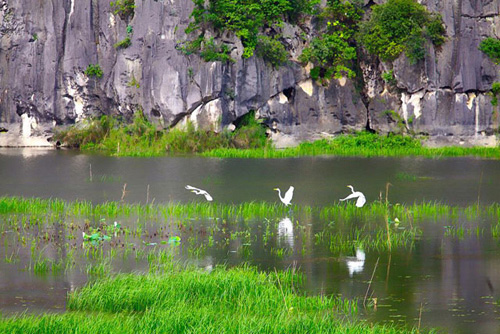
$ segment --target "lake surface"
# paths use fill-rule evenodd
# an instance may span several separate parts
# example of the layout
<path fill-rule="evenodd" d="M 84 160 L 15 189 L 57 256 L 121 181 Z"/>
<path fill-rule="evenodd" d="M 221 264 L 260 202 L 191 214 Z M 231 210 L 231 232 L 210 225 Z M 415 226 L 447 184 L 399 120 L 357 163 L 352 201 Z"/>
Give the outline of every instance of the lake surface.
<path fill-rule="evenodd" d="M 194 195 L 183 188 L 186 184 L 205 189 L 219 202 L 236 203 L 251 201 L 277 201 L 277 195 L 273 188 L 278 187 L 285 191 L 292 184 L 295 188 L 293 203 L 304 205 L 330 205 L 351 193 L 346 185 L 353 185 L 355 189 L 363 192 L 368 201 L 378 200 L 387 182 L 392 182 L 389 198 L 391 202 L 408 203 L 427 201 L 436 201 L 453 205 L 465 205 L 476 203 L 479 195 L 481 203 L 488 204 L 496 202 L 500 197 L 500 161 L 469 158 L 428 159 L 422 158 L 352 158 L 312 157 L 281 159 L 226 159 L 193 157 L 179 158 L 121 158 L 79 154 L 73 151 L 57 150 L 11 149 L 0 149 L 0 195 L 31 196 L 71 200 L 80 199 L 96 202 L 115 201 L 122 199 L 124 183 L 126 187 L 125 201 L 146 203 L 149 184 L 149 199 L 161 203 L 172 201 L 185 202 L 195 200 Z M 90 170 L 92 170 L 92 182 L 90 182 Z"/>
<path fill-rule="evenodd" d="M 208 270 L 217 264 L 237 265 L 246 262 L 265 270 L 284 269 L 297 266 L 306 276 L 305 290 L 309 293 L 342 295 L 347 298 L 359 298 L 361 304 L 366 295 L 371 304 L 360 311 L 368 321 L 400 323 L 407 326 L 438 327 L 452 333 L 497 333 L 500 326 L 500 308 L 497 303 L 500 293 L 500 239 L 491 235 L 491 226 L 497 224 L 499 220 L 483 215 L 471 218 L 461 216 L 452 222 L 445 219 L 419 221 L 421 233 L 411 246 L 396 248 L 392 252 L 353 248 L 348 251 L 333 252 L 327 240 L 318 241 L 322 231 L 329 229 L 333 232 L 342 230 L 341 222 L 329 220 L 316 214 L 297 214 L 290 212 L 282 217 L 264 219 L 218 221 L 219 217 L 192 221 L 160 219 L 146 222 L 133 217 L 118 217 L 120 224 L 132 231 L 140 227 L 141 231 L 125 239 L 120 236 L 114 249 L 109 243 L 102 246 L 104 254 L 110 254 L 110 265 L 114 270 L 123 272 L 146 271 L 148 267 L 147 253 L 170 248 L 175 259 L 194 263 Z M 388 181 L 391 185 L 388 199 L 392 204 L 434 201 L 459 206 L 475 204 L 490 205 L 500 199 L 500 161 L 465 158 L 441 159 L 406 158 L 345 158 L 315 157 L 268 160 L 221 159 L 191 157 L 139 158 L 113 158 L 61 150 L 0 149 L 0 195 L 89 200 L 95 203 L 108 201 L 151 202 L 159 203 L 201 201 L 205 200 L 185 190 L 187 184 L 208 190 L 217 202 L 234 203 L 253 201 L 278 202 L 274 186 L 285 190 L 292 184 L 295 188 L 293 203 L 320 207 L 334 204 L 351 192 L 346 186 L 350 184 L 366 195 L 368 203 L 378 200 Z M 74 238 L 63 228 L 57 224 L 46 231 L 32 230 L 25 232 L 25 239 L 8 228 L 1 229 L 0 241 L 5 246 L 0 248 L 0 312 L 4 314 L 24 312 L 64 311 L 66 293 L 86 283 L 91 273 L 98 268 L 89 257 L 73 256 L 84 248 L 81 236 Z M 72 258 L 76 265 L 44 276 L 32 270 L 36 257 L 57 261 Z M 34 252 L 31 247 L 30 237 L 57 234 L 60 241 L 42 240 Z M 168 235 L 180 235 L 182 242 L 175 249 L 161 242 Z M 75 226 L 100 223 L 83 219 L 72 222 Z M 450 233 L 450 226 L 464 228 L 465 233 Z M 410 222 L 401 221 L 401 229 L 409 228 Z M 121 242 L 129 244 L 129 248 L 118 248 Z M 6 224 L 0 216 L 0 227 Z"/>

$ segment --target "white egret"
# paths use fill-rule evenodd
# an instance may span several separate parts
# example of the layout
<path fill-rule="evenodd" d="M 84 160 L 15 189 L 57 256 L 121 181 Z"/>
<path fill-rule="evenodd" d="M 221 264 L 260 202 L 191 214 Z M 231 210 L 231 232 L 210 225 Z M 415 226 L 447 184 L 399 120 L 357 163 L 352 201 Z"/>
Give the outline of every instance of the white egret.
<path fill-rule="evenodd" d="M 354 191 L 353 187 L 350 185 L 346 186 L 350 188 L 351 188 L 352 194 L 343 199 L 340 199 L 340 201 L 344 201 L 350 199 L 357 198 L 356 205 L 358 207 L 364 207 L 362 206 L 366 203 L 366 199 L 363 193 L 358 191 Z"/>
<path fill-rule="evenodd" d="M 213 199 L 211 195 L 206 191 L 198 188 L 193 187 L 189 185 L 187 185 L 184 187 L 197 195 L 204 195 L 207 201 L 212 201 Z"/>
<path fill-rule="evenodd" d="M 348 268 L 350 278 L 351 277 L 352 277 L 354 273 L 358 273 L 363 271 L 364 264 L 365 260 L 365 252 L 361 249 L 357 249 L 356 252 L 356 257 L 348 257 L 346 260 L 346 264 Z"/>
<path fill-rule="evenodd" d="M 287 206 L 291 205 L 291 201 L 293 196 L 294 188 L 295 187 L 291 186 L 290 187 L 285 194 L 284 197 L 281 197 L 281 192 L 279 188 L 274 188 L 274 190 L 278 191 L 279 197 L 283 204 L 285 204 L 285 206 Z"/>

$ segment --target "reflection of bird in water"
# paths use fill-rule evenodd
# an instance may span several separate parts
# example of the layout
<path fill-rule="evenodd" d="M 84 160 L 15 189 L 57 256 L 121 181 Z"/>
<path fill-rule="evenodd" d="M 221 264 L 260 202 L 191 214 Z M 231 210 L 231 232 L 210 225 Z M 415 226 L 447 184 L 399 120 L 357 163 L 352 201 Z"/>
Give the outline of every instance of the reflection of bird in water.
<path fill-rule="evenodd" d="M 278 225 L 278 236 L 279 240 L 280 240 L 284 239 L 286 243 L 288 243 L 290 247 L 293 247 L 294 243 L 293 228 L 293 224 L 291 220 L 287 217 L 280 221 Z"/>
<path fill-rule="evenodd" d="M 340 199 L 340 201 L 344 201 L 349 199 L 358 198 L 356 202 L 356 206 L 358 207 L 362 207 L 366 202 L 366 198 L 365 198 L 364 194 L 358 191 L 355 192 L 352 186 L 350 185 L 346 186 L 350 188 L 351 188 L 352 194 L 343 199 Z"/>
<path fill-rule="evenodd" d="M 198 188 L 193 187 L 189 185 L 187 185 L 184 187 L 197 195 L 204 195 L 207 201 L 212 201 L 213 199 L 211 195 L 206 191 Z"/>
<path fill-rule="evenodd" d="M 346 258 L 346 262 L 349 272 L 349 276 L 352 277 L 354 273 L 359 273 L 363 271 L 364 264 L 365 260 L 365 252 L 361 249 L 357 249 L 356 252 L 356 256 L 354 257 L 348 257 Z"/>
<path fill-rule="evenodd" d="M 274 190 L 278 191 L 279 197 L 282 202 L 286 206 L 290 205 L 293 196 L 294 188 L 295 187 L 291 186 L 290 187 L 285 194 L 284 197 L 281 197 L 281 192 L 279 188 L 274 188 Z"/>

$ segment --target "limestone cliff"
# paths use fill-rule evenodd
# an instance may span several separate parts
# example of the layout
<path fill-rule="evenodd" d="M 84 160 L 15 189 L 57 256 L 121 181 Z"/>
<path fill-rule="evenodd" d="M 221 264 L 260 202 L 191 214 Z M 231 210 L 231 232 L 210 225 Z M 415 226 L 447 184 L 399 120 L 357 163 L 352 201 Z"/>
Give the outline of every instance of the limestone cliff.
<path fill-rule="evenodd" d="M 403 55 L 390 65 L 366 54 L 360 61 L 362 72 L 362 87 L 347 79 L 333 80 L 326 86 L 315 83 L 309 76 L 309 70 L 294 62 L 275 70 L 259 58 L 239 59 L 234 63 L 205 62 L 196 55 L 186 56 L 175 48 L 178 43 L 186 38 L 184 30 L 189 22 L 193 4 L 191 0 L 136 0 L 135 15 L 128 17 L 115 16 L 108 0 L 0 0 L 0 129 L 0 146 L 47 145 L 53 126 L 76 123 L 91 115 L 107 114 L 129 116 L 140 107 L 151 120 L 165 126 L 178 126 L 189 120 L 204 128 L 221 129 L 253 109 L 275 132 L 292 140 L 312 139 L 351 130 L 371 129 L 383 133 L 391 131 L 411 131 L 437 137 L 453 137 L 470 142 L 493 135 L 498 127 L 498 121 L 488 94 L 492 83 L 500 80 L 500 69 L 478 50 L 479 41 L 488 36 L 500 37 L 500 2 L 496 0 L 433 0 L 421 1 L 429 10 L 441 13 L 446 26 L 447 42 L 437 50 L 429 45 L 425 60 L 411 66 Z M 295 59 L 304 45 L 298 28 L 284 26 L 283 33 Z M 102 78 L 88 77 L 83 73 L 89 64 L 98 64 L 103 72 Z M 127 26 L 131 28 L 131 45 L 126 48 L 114 48 L 115 44 L 127 37 Z M 392 68 L 396 83 L 390 86 L 382 80 L 381 74 Z M 233 54 L 241 53 L 241 46 L 232 36 L 221 36 L 233 45 Z M 365 0 L 365 6 L 370 7 L 375 2 Z"/>

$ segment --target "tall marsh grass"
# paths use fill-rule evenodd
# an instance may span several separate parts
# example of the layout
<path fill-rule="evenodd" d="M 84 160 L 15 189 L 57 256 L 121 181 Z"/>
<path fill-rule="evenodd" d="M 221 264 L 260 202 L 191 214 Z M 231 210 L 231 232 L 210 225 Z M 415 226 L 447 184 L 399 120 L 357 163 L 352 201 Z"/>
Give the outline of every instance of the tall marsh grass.
<path fill-rule="evenodd" d="M 252 267 L 242 267 L 230 269 L 218 267 L 209 272 L 198 269 L 173 266 L 167 272 L 160 274 L 123 274 L 101 279 L 70 294 L 68 298 L 68 312 L 61 315 L 20 316 L 0 319 L 0 332 L 11 333 L 156 333 L 361 333 L 417 333 L 417 329 L 406 329 L 388 325 L 370 324 L 357 320 L 358 307 L 356 302 L 328 296 L 305 296 L 295 292 L 295 287 L 301 284 L 302 276 L 293 271 L 263 273 Z"/>
<path fill-rule="evenodd" d="M 240 127 L 233 132 L 225 130 L 219 133 L 212 131 L 198 130 L 190 123 L 183 129 L 174 129 L 164 130 L 149 122 L 141 112 L 137 112 L 132 123 L 126 124 L 108 116 L 103 116 L 99 119 L 92 119 L 81 125 L 71 127 L 65 130 L 56 131 L 53 139 L 72 147 L 79 148 L 84 151 L 92 151 L 117 156 L 136 156 L 145 157 L 160 156 L 168 154 L 198 153 L 219 148 L 249 148 L 256 149 L 268 145 L 265 130 L 255 119 L 254 114 L 251 113 L 240 121 Z"/>
<path fill-rule="evenodd" d="M 34 225 L 41 224 L 40 219 L 54 223 L 61 223 L 61 219 L 71 216 L 76 217 L 127 217 L 134 216 L 148 219 L 161 217 L 168 218 L 225 218 L 229 217 L 242 219 L 284 217 L 292 213 L 298 215 L 306 215 L 317 214 L 321 219 L 328 220 L 332 219 L 349 221 L 354 219 L 369 220 L 385 219 L 387 214 L 391 217 L 399 217 L 399 219 L 414 220 L 429 218 L 435 219 L 441 217 L 455 218 L 461 215 L 471 219 L 483 216 L 500 217 L 500 205 L 494 204 L 478 208 L 476 204 L 466 207 L 456 207 L 436 202 L 425 202 L 406 205 L 387 205 L 382 202 L 373 202 L 358 209 L 353 203 L 317 207 L 293 205 L 287 208 L 278 203 L 260 202 L 247 202 L 236 204 L 213 203 L 203 202 L 152 204 L 145 205 L 121 202 L 106 202 L 98 205 L 87 201 L 75 201 L 69 202 L 58 199 L 51 199 L 12 197 L 0 197 L 0 214 L 21 214 L 27 220 L 25 224 Z M 17 219 L 11 222 L 18 224 Z"/>

